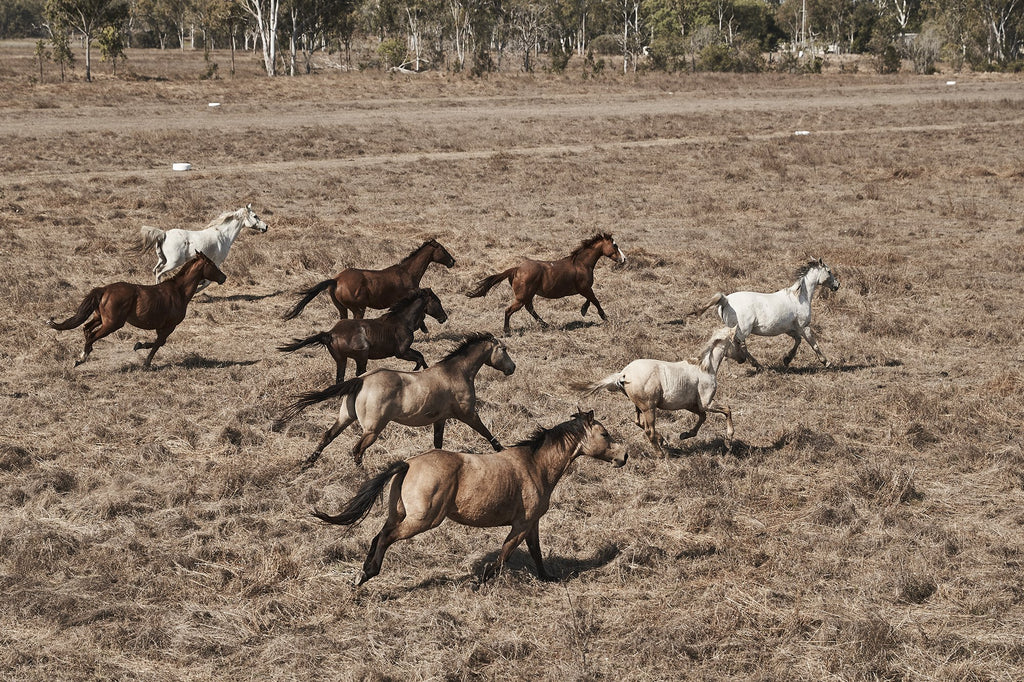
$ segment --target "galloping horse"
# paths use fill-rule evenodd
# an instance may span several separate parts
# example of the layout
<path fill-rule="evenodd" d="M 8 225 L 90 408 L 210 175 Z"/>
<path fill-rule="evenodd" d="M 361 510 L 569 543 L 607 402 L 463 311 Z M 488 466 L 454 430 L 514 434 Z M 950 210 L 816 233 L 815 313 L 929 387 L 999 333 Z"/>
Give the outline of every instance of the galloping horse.
<path fill-rule="evenodd" d="M 248 205 L 235 211 L 224 212 L 208 224 L 205 229 L 192 231 L 180 229 L 163 230 L 155 227 L 145 226 L 141 228 L 143 250 L 154 246 L 159 260 L 153 271 L 157 284 L 164 275 L 178 267 L 200 252 L 204 253 L 218 268 L 222 265 L 232 245 L 244 227 L 264 234 L 269 227 L 252 209 L 252 204 Z M 199 286 L 200 291 L 210 284 L 206 281 Z"/>
<path fill-rule="evenodd" d="M 729 294 L 717 293 L 707 305 L 693 310 L 689 315 L 698 316 L 716 305 L 718 314 L 726 325 L 736 327 L 736 340 L 740 345 L 746 357 L 758 371 L 761 367 L 760 363 L 748 353 L 745 341 L 749 335 L 774 336 L 785 334 L 793 338 L 796 342 L 783 359 L 783 365 L 788 366 L 795 356 L 802 338 L 807 340 L 822 364 L 828 367 L 832 366 L 818 346 L 810 326 L 812 309 L 811 304 L 816 288 L 821 284 L 836 292 L 840 286 L 839 280 L 821 258 L 809 261 L 795 273 L 796 281 L 793 285 L 770 294 L 744 291 Z"/>
<path fill-rule="evenodd" d="M 344 381 L 348 357 L 355 359 L 357 376 L 366 372 L 367 360 L 395 357 L 416 362 L 414 369 L 426 368 L 427 364 L 421 353 L 411 348 L 414 330 L 422 326 L 427 314 L 442 324 L 448 319 L 440 301 L 431 289 L 421 289 L 414 292 L 397 303 L 378 319 L 342 319 L 330 330 L 278 346 L 278 351 L 291 352 L 310 345 L 319 344 L 326 347 L 336 363 L 336 384 Z"/>
<path fill-rule="evenodd" d="M 631 362 L 619 372 L 592 383 L 573 387 L 591 394 L 603 389 L 613 393 L 621 392 L 634 403 L 636 411 L 635 423 L 643 429 L 653 445 L 663 454 L 663 439 L 655 429 L 656 409 L 671 410 L 685 409 L 697 415 L 698 420 L 691 430 L 680 435 L 680 440 L 696 436 L 707 417 L 707 411 L 725 415 L 727 428 L 726 441 L 731 440 L 734 432 L 730 407 L 717 405 L 714 400 L 717 387 L 717 371 L 726 356 L 741 363 L 745 356 L 736 341 L 736 328 L 722 328 L 714 333 L 706 346 L 701 352 L 697 366 L 687 362 L 668 362 L 650 359 L 639 359 Z"/>
<path fill-rule="evenodd" d="M 485 363 L 509 376 L 515 371 L 515 364 L 508 355 L 505 345 L 490 334 L 476 334 L 469 336 L 440 362 L 424 370 L 408 372 L 384 369 L 377 369 L 324 390 L 301 394 L 296 402 L 289 406 L 277 421 L 278 426 L 291 419 L 306 407 L 336 396 L 345 396 L 336 422 L 324 435 L 316 449 L 304 462 L 304 467 L 311 466 L 334 439 L 357 419 L 365 432 L 351 450 L 356 465 L 361 465 L 364 452 L 376 439 L 385 426 L 392 421 L 409 426 L 434 425 L 434 447 L 442 448 L 445 420 L 452 418 L 467 424 L 485 438 L 497 452 L 503 448 L 481 421 L 476 408 L 475 376 Z"/>
<path fill-rule="evenodd" d="M 625 262 L 625 256 L 610 234 L 602 233 L 584 241 L 566 257 L 553 261 L 539 261 L 525 258 L 519 265 L 480 280 L 474 289 L 466 294 L 471 298 L 485 296 L 491 288 L 503 280 L 509 280 L 515 297 L 505 312 L 504 323 L 504 334 L 510 334 L 510 316 L 523 307 L 546 329 L 549 325 L 534 310 L 533 299 L 536 295 L 546 298 L 560 298 L 576 294 L 582 295 L 586 300 L 581 308 L 581 314 L 585 316 L 592 302 L 602 320 L 608 319 L 593 291 L 594 269 L 598 259 L 605 256 L 621 264 Z"/>
<path fill-rule="evenodd" d="M 223 284 L 227 276 L 201 251 L 172 277 L 155 285 L 142 285 L 120 282 L 92 289 L 82 302 L 74 316 L 58 324 L 52 318 L 46 323 L 55 330 L 67 330 L 80 326 L 91 314 L 96 313 L 84 326 L 85 348 L 74 366 L 80 365 L 87 359 L 96 341 L 123 327 L 126 322 L 138 328 L 156 330 L 158 336 L 154 342 L 136 343 L 134 349 L 151 349 L 143 365 L 149 367 L 155 354 L 175 328 L 185 317 L 187 305 L 197 291 L 201 281 L 208 280 Z"/>
<path fill-rule="evenodd" d="M 351 526 L 366 517 L 388 482 L 392 480 L 387 521 L 372 542 L 357 583 L 361 585 L 379 573 L 386 550 L 396 541 L 407 539 L 438 526 L 447 518 L 461 524 L 476 527 L 512 526 L 496 560 L 486 567 L 480 581 L 485 582 L 498 573 L 514 549 L 525 539 L 539 578 L 544 581 L 553 579 L 545 570 L 539 540 L 539 520 L 548 509 L 552 492 L 571 463 L 579 456 L 589 456 L 621 467 L 627 462 L 627 453 L 612 454 L 609 433 L 591 412 L 575 414 L 572 419 L 549 429 L 540 428 L 529 438 L 506 450 L 488 455 L 453 452 L 435 449 L 394 464 L 382 473 L 366 482 L 340 513 L 332 516 L 315 509 L 312 514 L 327 523 Z"/>
<path fill-rule="evenodd" d="M 419 287 L 420 282 L 429 264 L 438 263 L 450 268 L 454 266 L 455 260 L 445 248 L 435 239 L 429 239 L 398 263 L 382 270 L 346 269 L 331 279 L 324 280 L 310 288 L 299 292 L 300 300 L 284 315 L 284 319 L 294 319 L 310 301 L 325 290 L 329 290 L 331 298 L 342 318 L 347 318 L 349 309 L 355 318 L 362 319 L 367 308 L 380 309 L 388 308 Z"/>

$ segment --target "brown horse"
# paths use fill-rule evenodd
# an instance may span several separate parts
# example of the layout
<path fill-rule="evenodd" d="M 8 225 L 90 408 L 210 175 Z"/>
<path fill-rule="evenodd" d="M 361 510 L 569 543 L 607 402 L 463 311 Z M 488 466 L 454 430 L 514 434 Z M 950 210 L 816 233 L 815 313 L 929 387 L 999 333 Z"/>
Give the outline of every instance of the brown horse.
<path fill-rule="evenodd" d="M 346 269 L 332 279 L 325 280 L 306 290 L 299 292 L 300 300 L 284 315 L 284 319 L 294 319 L 312 299 L 325 290 L 329 290 L 330 295 L 342 318 L 347 318 L 349 309 L 357 320 L 363 318 L 367 308 L 387 309 L 419 287 L 420 282 L 429 264 L 438 263 L 450 268 L 454 266 L 455 260 L 437 240 L 431 238 L 398 263 L 382 270 Z"/>
<path fill-rule="evenodd" d="M 310 345 L 319 344 L 326 347 L 336 363 L 336 384 L 344 381 L 348 358 L 355 359 L 357 375 L 365 373 L 368 359 L 381 359 L 391 357 L 414 361 L 416 370 L 427 367 L 427 363 L 420 352 L 412 348 L 414 330 L 424 324 L 425 315 L 429 315 L 441 323 L 447 322 L 447 315 L 439 299 L 431 289 L 420 289 L 401 300 L 380 317 L 375 319 L 342 319 L 330 330 L 278 346 L 278 351 L 291 352 Z"/>
<path fill-rule="evenodd" d="M 540 261 L 525 259 L 517 266 L 482 279 L 473 290 L 466 294 L 469 298 L 481 297 L 502 280 L 509 280 L 515 297 L 505 312 L 504 323 L 504 334 L 510 334 L 510 316 L 524 307 L 545 329 L 549 326 L 534 309 L 533 298 L 537 295 L 546 298 L 560 298 L 576 294 L 582 295 L 586 299 L 580 313 L 585 316 L 592 302 L 602 320 L 608 320 L 593 290 L 594 269 L 597 262 L 603 255 L 621 264 L 625 262 L 625 256 L 610 234 L 602 233 L 584 241 L 567 257 L 553 261 Z"/>
<path fill-rule="evenodd" d="M 142 285 L 120 282 L 92 289 L 82 302 L 74 316 L 58 324 L 52 318 L 46 323 L 55 330 L 68 330 L 82 325 L 91 314 L 96 313 L 84 326 L 85 346 L 75 366 L 84 362 L 91 352 L 95 342 L 119 329 L 128 323 L 138 328 L 156 330 L 158 336 L 154 342 L 136 343 L 134 350 L 151 349 L 143 365 L 149 367 L 154 355 L 185 316 L 187 305 L 195 294 L 201 282 L 207 280 L 223 284 L 227 276 L 201 251 L 171 277 L 156 285 Z"/>
<path fill-rule="evenodd" d="M 434 425 L 434 447 L 442 448 L 445 422 L 450 418 L 463 422 L 487 439 L 496 452 L 503 448 L 480 419 L 476 407 L 475 377 L 485 363 L 509 376 L 515 371 L 515 364 L 508 355 L 505 345 L 490 334 L 475 334 L 468 337 L 454 350 L 433 367 L 413 372 L 378 369 L 323 390 L 301 394 L 296 402 L 289 406 L 277 421 L 278 428 L 309 406 L 336 396 L 345 396 L 335 424 L 325 433 L 316 449 L 304 462 L 303 467 L 311 466 L 334 439 L 357 419 L 365 432 L 352 449 L 355 464 L 361 465 L 364 452 L 377 438 L 386 425 L 392 421 L 409 426 Z"/>
<path fill-rule="evenodd" d="M 357 583 L 361 585 L 379 573 L 385 552 L 396 541 L 410 538 L 438 526 L 447 518 L 461 524 L 476 527 L 512 526 L 495 562 L 486 566 L 480 580 L 484 582 L 498 573 L 514 549 L 525 539 L 540 580 L 552 580 L 544 568 L 539 539 L 539 520 L 548 509 L 552 491 L 573 461 L 582 455 L 623 466 L 627 459 L 627 453 L 612 454 L 610 434 L 591 412 L 575 414 L 572 419 L 549 429 L 538 429 L 532 436 L 513 447 L 491 455 L 459 453 L 435 449 L 394 464 L 374 478 L 367 481 L 339 514 L 331 516 L 315 509 L 312 515 L 331 524 L 351 525 L 364 519 L 392 477 L 387 521 L 372 542 Z"/>

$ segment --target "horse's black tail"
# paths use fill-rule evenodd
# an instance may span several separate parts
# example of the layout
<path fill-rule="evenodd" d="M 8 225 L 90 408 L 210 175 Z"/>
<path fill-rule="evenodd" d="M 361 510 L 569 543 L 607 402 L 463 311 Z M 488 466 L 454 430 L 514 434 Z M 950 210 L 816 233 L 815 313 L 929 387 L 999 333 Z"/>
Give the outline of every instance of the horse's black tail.
<path fill-rule="evenodd" d="M 506 279 L 510 280 L 515 274 L 518 269 L 518 265 L 499 273 L 487 277 L 481 280 L 477 283 L 476 287 L 467 293 L 467 297 L 473 298 L 485 296 L 489 291 L 492 288 L 501 281 Z"/>
<path fill-rule="evenodd" d="M 67 330 L 75 328 L 83 324 L 86 320 L 98 307 L 103 288 L 94 288 L 87 295 L 80 305 L 75 315 L 62 322 L 55 322 L 52 318 L 47 321 L 47 325 L 56 330 Z"/>
<path fill-rule="evenodd" d="M 320 282 L 314 286 L 308 289 L 299 292 L 301 299 L 290 309 L 284 314 L 283 319 L 290 320 L 298 316 L 307 304 L 323 291 L 329 288 L 333 289 L 336 283 L 335 279 L 329 279 Z"/>
<path fill-rule="evenodd" d="M 409 468 L 408 461 L 399 461 L 392 464 L 389 468 L 363 484 L 356 494 L 337 515 L 329 515 L 314 508 L 312 515 L 325 522 L 338 525 L 352 525 L 361 521 L 366 517 L 376 501 L 382 497 L 384 488 L 390 479 L 395 478 L 393 485 L 400 487 Z"/>
<path fill-rule="evenodd" d="M 726 296 L 723 292 L 717 292 L 707 304 L 702 307 L 695 307 L 687 316 L 699 316 L 711 308 L 720 304 L 725 300 Z"/>
<path fill-rule="evenodd" d="M 356 377 L 319 391 L 312 391 L 300 394 L 295 402 L 287 407 L 279 418 L 275 422 L 275 426 L 279 427 L 290 420 L 307 407 L 333 397 L 352 394 L 356 394 L 361 390 L 363 383 L 363 377 Z"/>
<path fill-rule="evenodd" d="M 277 349 L 282 352 L 293 352 L 297 350 L 311 345 L 318 344 L 325 346 L 329 346 L 331 339 L 331 332 L 325 331 L 313 335 L 304 339 L 294 339 L 290 342 L 279 345 Z"/>

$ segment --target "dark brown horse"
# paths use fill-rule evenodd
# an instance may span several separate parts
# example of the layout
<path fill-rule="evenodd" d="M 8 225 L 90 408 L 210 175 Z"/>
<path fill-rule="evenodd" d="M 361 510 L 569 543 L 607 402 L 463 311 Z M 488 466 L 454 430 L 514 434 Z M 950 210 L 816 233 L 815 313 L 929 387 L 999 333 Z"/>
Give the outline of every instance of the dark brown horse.
<path fill-rule="evenodd" d="M 391 485 L 388 517 L 382 529 L 372 542 L 357 583 L 362 584 L 379 573 L 385 552 L 396 541 L 407 539 L 438 526 L 447 518 L 461 524 L 476 527 L 512 526 L 496 560 L 485 568 L 480 581 L 485 582 L 498 573 L 514 549 L 525 539 L 539 576 L 543 581 L 552 579 L 544 568 L 539 541 L 539 520 L 548 509 L 552 492 L 571 463 L 579 456 L 588 456 L 622 467 L 628 456 L 623 450 L 614 454 L 609 433 L 591 412 L 575 414 L 572 419 L 549 429 L 539 429 L 529 438 L 506 450 L 487 455 L 452 452 L 436 449 L 393 464 L 382 473 L 366 482 L 338 515 L 330 515 L 314 509 L 314 516 L 332 524 L 351 525 L 365 518 L 389 481 L 394 480 Z"/>
<path fill-rule="evenodd" d="M 158 336 L 154 342 L 136 343 L 134 350 L 151 349 L 143 365 L 149 367 L 155 354 L 178 324 L 185 318 L 187 305 L 204 279 L 223 284 L 227 276 L 201 251 L 170 278 L 156 285 L 143 285 L 120 282 L 92 289 L 82 302 L 74 316 L 58 324 L 51 318 L 47 324 L 55 330 L 68 330 L 82 325 L 91 314 L 96 313 L 84 326 L 85 348 L 74 366 L 84 362 L 91 352 L 95 342 L 121 328 L 127 323 L 139 328 L 156 330 Z"/>
<path fill-rule="evenodd" d="M 347 318 L 350 309 L 354 318 L 363 319 L 366 308 L 387 309 L 419 287 L 420 282 L 429 264 L 438 263 L 450 268 L 454 266 L 455 260 L 437 240 L 430 239 L 398 263 L 383 270 L 345 269 L 332 279 L 325 280 L 306 290 L 300 292 L 301 299 L 284 315 L 284 319 L 292 319 L 299 315 L 305 306 L 324 290 L 328 291 L 342 318 Z"/>
<path fill-rule="evenodd" d="M 310 345 L 319 344 L 326 347 L 337 365 L 336 383 L 344 381 L 348 358 L 355 359 L 357 375 L 365 373 L 368 359 L 379 359 L 395 357 L 416 362 L 414 369 L 426 368 L 427 364 L 421 353 L 412 348 L 414 330 L 422 326 L 427 314 L 443 324 L 448 318 L 440 301 L 431 289 L 419 289 L 397 303 L 378 319 L 342 319 L 330 330 L 278 346 L 278 351 L 291 352 Z"/>
<path fill-rule="evenodd" d="M 377 438 L 386 425 L 392 421 L 409 426 L 434 425 L 434 446 L 442 448 L 445 421 L 450 418 L 463 422 L 486 438 L 496 451 L 501 451 L 501 445 L 479 418 L 476 406 L 475 377 L 483 365 L 491 366 L 509 377 L 515 370 L 515 364 L 509 356 L 505 345 L 491 334 L 475 334 L 468 337 L 445 358 L 433 366 L 420 371 L 407 372 L 385 369 L 377 369 L 323 390 L 301 394 L 296 402 L 289 406 L 277 421 L 278 427 L 307 407 L 333 397 L 344 397 L 336 422 L 324 435 L 316 449 L 303 464 L 310 467 L 334 439 L 357 419 L 365 431 L 351 450 L 356 464 L 361 465 L 364 452 Z"/>
<path fill-rule="evenodd" d="M 510 334 L 510 316 L 523 307 L 545 328 L 549 326 L 534 309 L 533 300 L 536 295 L 546 298 L 560 298 L 576 294 L 582 295 L 586 299 L 580 313 L 585 316 L 592 302 L 602 320 L 608 319 L 593 291 L 594 268 L 600 257 L 605 256 L 622 264 L 627 259 L 610 234 L 603 233 L 586 240 L 567 257 L 553 261 L 540 261 L 525 259 L 517 266 L 482 279 L 473 290 L 466 294 L 469 298 L 481 297 L 502 280 L 509 280 L 515 297 L 505 312 L 504 323 L 504 334 Z"/>

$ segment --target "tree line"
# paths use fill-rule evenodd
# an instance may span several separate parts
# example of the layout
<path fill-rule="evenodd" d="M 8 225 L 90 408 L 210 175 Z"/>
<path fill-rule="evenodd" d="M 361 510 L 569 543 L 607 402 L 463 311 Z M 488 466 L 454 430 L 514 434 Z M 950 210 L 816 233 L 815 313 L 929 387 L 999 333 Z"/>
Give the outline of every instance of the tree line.
<path fill-rule="evenodd" d="M 8 0 L 0 5 L 0 38 L 36 37 L 40 69 L 44 58 L 60 63 L 62 75 L 75 58 L 70 46 L 77 37 L 85 52 L 85 78 L 91 79 L 93 43 L 115 70 L 128 46 L 168 49 L 232 49 L 242 49 L 260 53 L 267 75 L 310 73 L 316 52 L 334 55 L 341 65 L 352 68 L 375 66 L 414 71 L 433 69 L 481 74 L 498 69 L 562 71 L 575 54 L 586 72 L 596 73 L 605 67 L 605 56 L 616 55 L 616 69 L 760 71 L 766 69 L 816 71 L 829 53 L 869 54 L 879 72 L 896 71 L 906 62 L 917 72 L 930 73 L 941 60 L 955 69 L 1020 70 L 1024 65 L 1024 0 Z M 373 45 L 372 58 L 353 63 L 353 46 Z"/>

